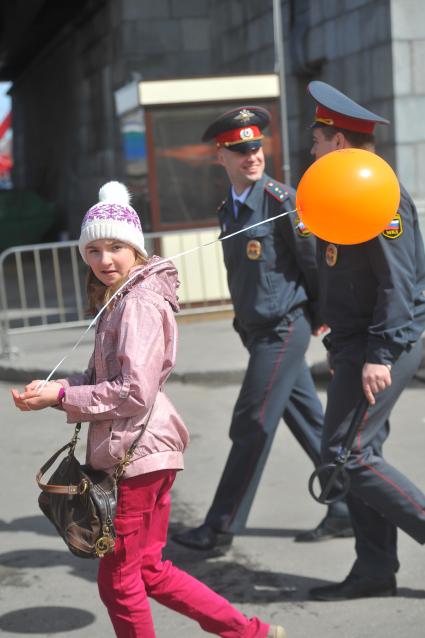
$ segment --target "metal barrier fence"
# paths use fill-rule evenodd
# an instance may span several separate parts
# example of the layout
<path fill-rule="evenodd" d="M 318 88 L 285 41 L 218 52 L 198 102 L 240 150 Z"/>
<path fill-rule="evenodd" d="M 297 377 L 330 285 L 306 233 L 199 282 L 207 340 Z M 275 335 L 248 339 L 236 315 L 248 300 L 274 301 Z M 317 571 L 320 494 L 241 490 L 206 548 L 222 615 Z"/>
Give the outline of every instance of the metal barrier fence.
<path fill-rule="evenodd" d="M 90 322 L 85 314 L 85 274 L 87 269 L 79 254 L 77 240 L 12 247 L 0 254 L 0 327 L 1 347 L 0 356 L 10 357 L 12 353 L 10 334 L 35 331 L 57 328 L 84 326 Z M 178 293 L 183 315 L 231 309 L 220 243 L 214 243 L 175 260 L 181 284 Z M 163 257 L 169 257 L 212 241 L 218 237 L 218 229 L 208 229 L 145 234 L 146 247 L 149 254 L 155 253 Z"/>
<path fill-rule="evenodd" d="M 77 241 L 70 241 L 12 247 L 0 254 L 0 356 L 8 357 L 12 354 L 10 335 L 19 332 L 29 332 L 57 328 L 83 326 L 89 324 L 85 314 L 85 276 L 86 268 L 79 255 Z M 220 244 L 217 242 L 175 260 L 181 283 L 178 293 L 183 315 L 231 309 L 227 284 Z M 218 235 L 218 228 L 209 228 L 202 230 L 176 231 L 145 234 L 146 246 L 149 254 L 155 253 L 166 258 L 213 241 Z M 418 207 L 420 224 L 425 237 L 425 201 L 420 201 Z"/>

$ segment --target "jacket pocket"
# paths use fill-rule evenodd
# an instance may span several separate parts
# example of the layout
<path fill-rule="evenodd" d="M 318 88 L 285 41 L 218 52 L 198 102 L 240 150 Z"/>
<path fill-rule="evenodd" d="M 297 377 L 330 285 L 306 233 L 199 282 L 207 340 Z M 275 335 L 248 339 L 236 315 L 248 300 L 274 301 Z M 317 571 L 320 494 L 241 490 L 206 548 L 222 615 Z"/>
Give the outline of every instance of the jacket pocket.
<path fill-rule="evenodd" d="M 114 520 L 115 531 L 117 535 L 114 550 L 115 560 L 124 563 L 126 562 L 136 555 L 139 550 L 140 536 L 142 529 L 143 516 L 135 516 L 127 517 L 117 516 Z"/>
<path fill-rule="evenodd" d="M 258 226 L 256 226 L 248 230 L 244 233 L 247 237 L 254 238 L 261 238 L 266 236 L 269 232 L 269 230 L 266 223 L 263 224 Z"/>
<path fill-rule="evenodd" d="M 142 423 L 139 418 L 138 420 L 126 419 L 118 419 L 110 422 L 109 453 L 115 462 L 119 462 L 125 455 L 138 435 Z"/>
<path fill-rule="evenodd" d="M 111 442 L 113 421 L 100 422 L 92 423 L 89 429 L 87 451 L 87 462 L 95 469 L 109 470 L 115 466 L 120 461 L 120 457 L 116 457 L 111 452 Z"/>

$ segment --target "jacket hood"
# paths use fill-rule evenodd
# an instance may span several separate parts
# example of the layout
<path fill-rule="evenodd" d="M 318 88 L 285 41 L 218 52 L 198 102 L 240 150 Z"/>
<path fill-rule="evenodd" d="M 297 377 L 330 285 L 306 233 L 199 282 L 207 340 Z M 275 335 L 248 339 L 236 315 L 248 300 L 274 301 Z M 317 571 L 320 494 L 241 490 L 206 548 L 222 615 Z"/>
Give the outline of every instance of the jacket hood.
<path fill-rule="evenodd" d="M 175 312 L 179 312 L 179 306 L 177 294 L 177 289 L 180 284 L 177 270 L 171 261 L 164 261 L 159 256 L 153 255 L 148 261 L 146 265 L 137 266 L 130 270 L 129 276 L 135 278 L 129 283 L 128 291 L 134 286 L 143 283 L 143 287 L 151 290 L 161 295 L 164 299 L 168 301 Z M 134 276 L 139 272 L 140 276 Z"/>

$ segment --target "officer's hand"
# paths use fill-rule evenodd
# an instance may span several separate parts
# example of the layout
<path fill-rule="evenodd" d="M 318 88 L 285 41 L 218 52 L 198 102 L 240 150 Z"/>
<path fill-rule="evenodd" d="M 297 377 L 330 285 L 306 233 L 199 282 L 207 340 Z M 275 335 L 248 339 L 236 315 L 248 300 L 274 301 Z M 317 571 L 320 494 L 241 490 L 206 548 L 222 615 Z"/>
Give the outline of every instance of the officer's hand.
<path fill-rule="evenodd" d="M 390 369 L 387 365 L 379 364 L 365 363 L 362 370 L 362 382 L 364 393 L 371 406 L 376 404 L 374 395 L 385 389 L 391 385 L 391 374 Z"/>
<path fill-rule="evenodd" d="M 313 330 L 313 335 L 316 336 L 320 336 L 324 334 L 329 331 L 329 326 L 328 326 L 325 324 L 322 325 L 318 327 Z"/>

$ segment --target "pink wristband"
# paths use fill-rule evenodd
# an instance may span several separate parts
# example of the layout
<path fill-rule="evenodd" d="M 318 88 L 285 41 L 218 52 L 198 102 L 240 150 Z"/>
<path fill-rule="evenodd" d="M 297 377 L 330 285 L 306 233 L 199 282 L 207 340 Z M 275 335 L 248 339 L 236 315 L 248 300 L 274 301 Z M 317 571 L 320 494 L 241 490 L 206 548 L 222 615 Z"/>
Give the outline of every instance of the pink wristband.
<path fill-rule="evenodd" d="M 62 385 L 57 396 L 57 402 L 61 407 L 65 394 L 65 389 Z"/>

